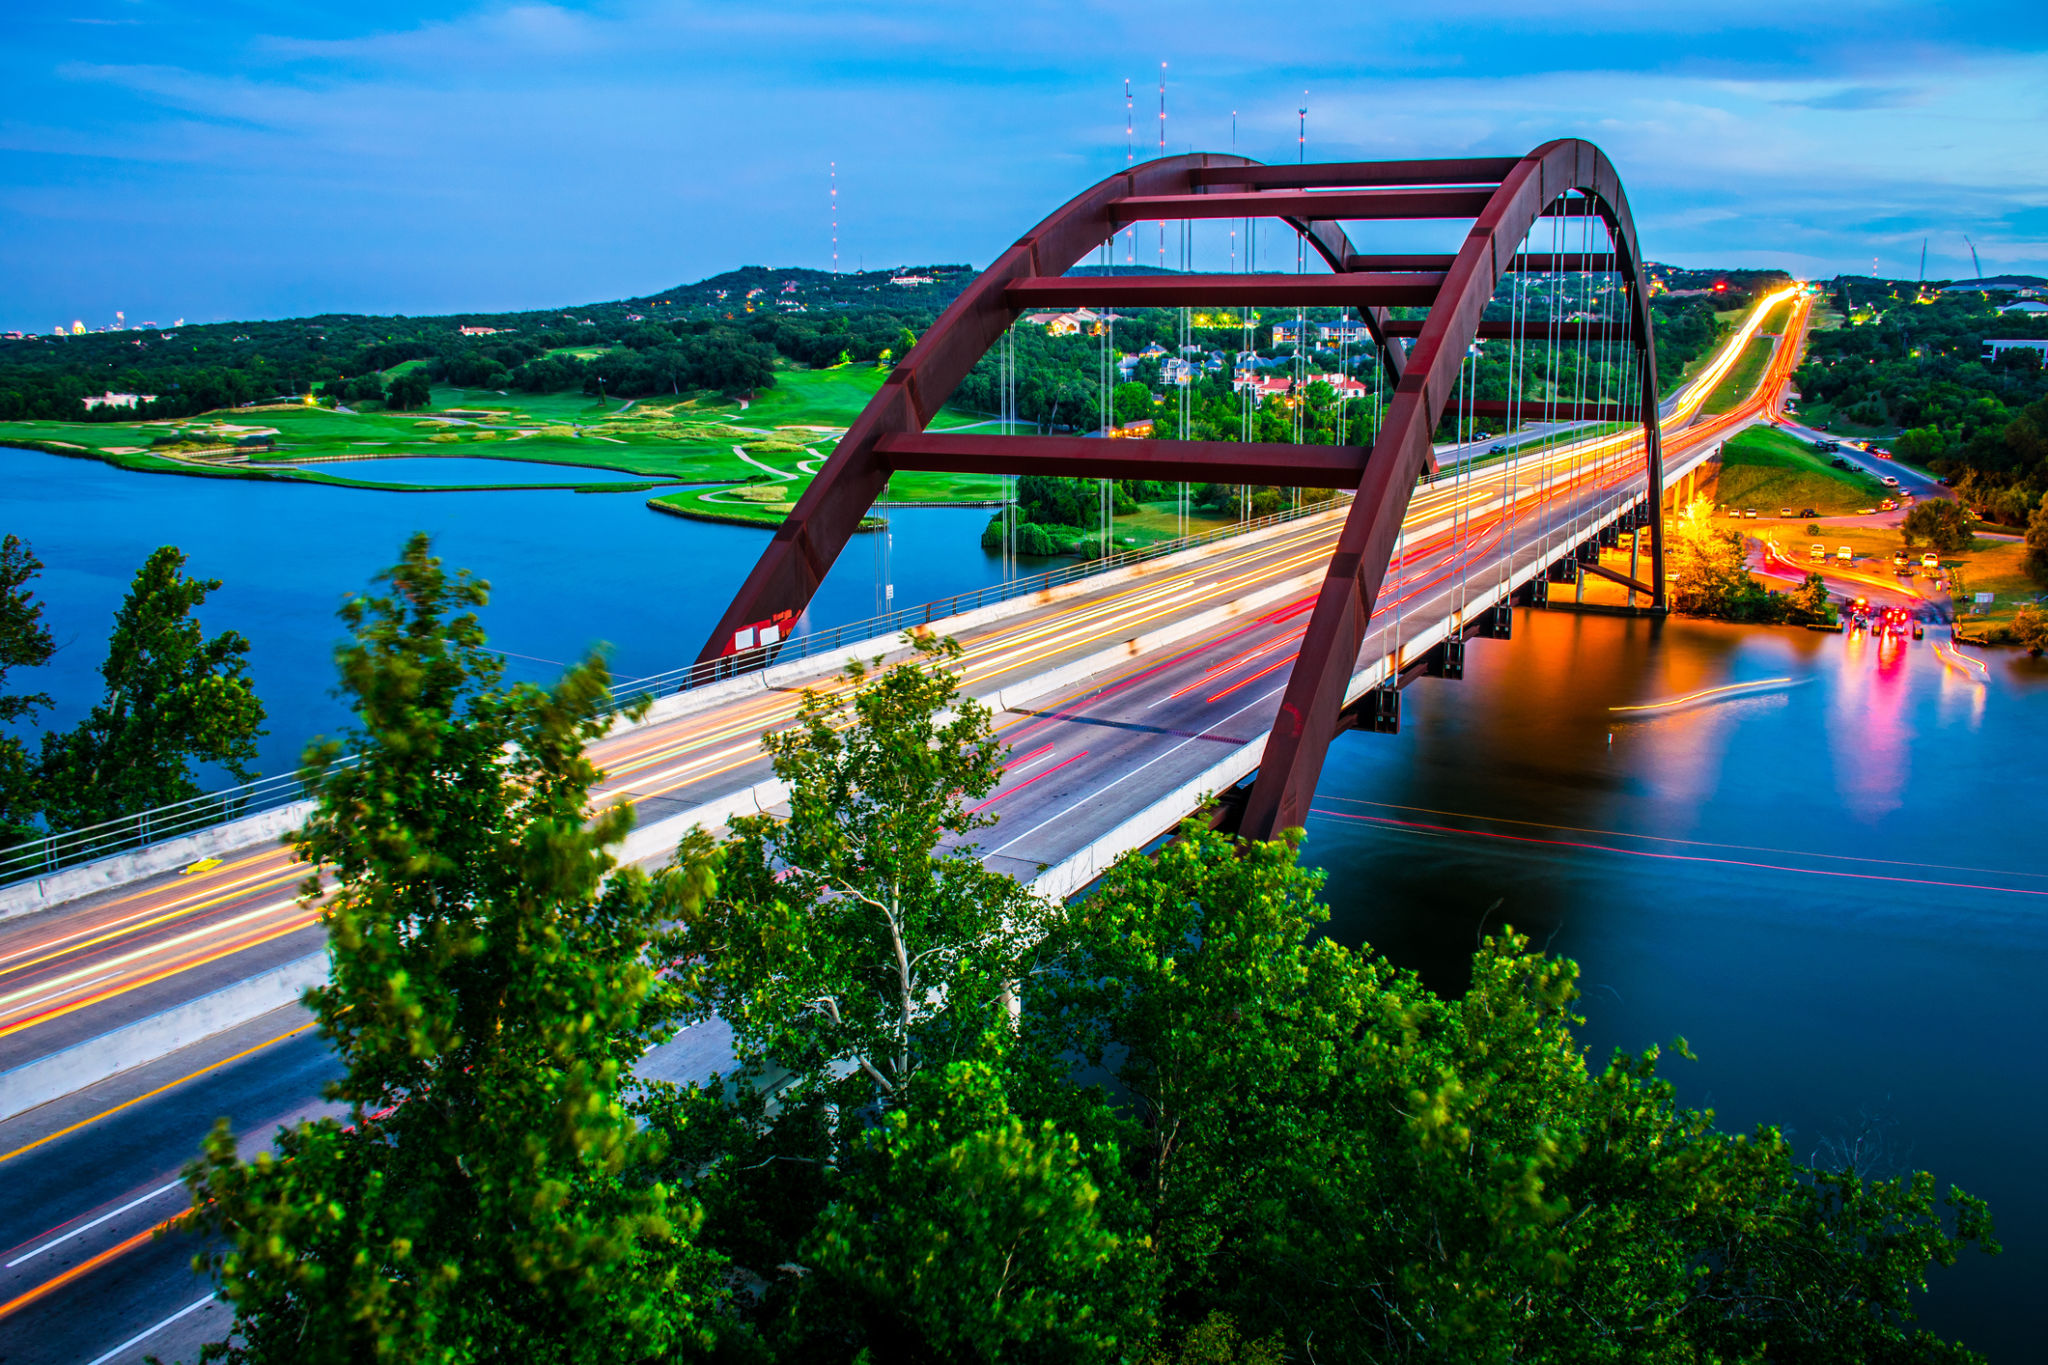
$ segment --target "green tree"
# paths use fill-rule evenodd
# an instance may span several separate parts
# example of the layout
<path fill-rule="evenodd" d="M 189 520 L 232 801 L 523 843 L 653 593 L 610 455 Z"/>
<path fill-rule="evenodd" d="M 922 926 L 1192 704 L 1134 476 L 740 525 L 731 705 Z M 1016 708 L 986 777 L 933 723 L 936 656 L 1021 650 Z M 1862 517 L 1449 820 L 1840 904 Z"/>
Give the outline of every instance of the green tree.
<path fill-rule="evenodd" d="M 2026 523 L 2024 565 L 2026 572 L 2038 583 L 2048 586 L 2048 495 L 2043 495 L 2034 507 Z"/>
<path fill-rule="evenodd" d="M 1127 382 L 1116 385 L 1112 394 L 1113 409 L 1119 426 L 1150 419 L 1154 416 L 1155 407 L 1150 391 L 1143 383 Z"/>
<path fill-rule="evenodd" d="M 1288 1167 L 1303 1117 L 1328 1108 L 1337 1074 L 1332 1044 L 1367 1024 L 1387 974 L 1328 940 L 1308 941 L 1328 913 L 1315 899 L 1322 878 L 1299 867 L 1290 842 L 1246 845 L 1192 825 L 1155 857 L 1122 859 L 1055 933 L 1054 969 L 1037 977 L 1021 1021 L 1027 1046 L 1052 1076 L 1061 1073 L 1056 1058 L 1078 1057 L 1092 1067 L 1109 1067 L 1129 1109 L 1115 1127 L 1127 1189 L 1142 1206 L 1140 1227 L 1154 1262 L 1148 1274 L 1191 1319 L 1232 1287 L 1227 1282 L 1262 1221 L 1259 1208 L 1273 1197 L 1271 1174 Z M 1101 1120 L 1058 1097 L 1043 1099 L 1077 1128 L 1097 1127 Z"/>
<path fill-rule="evenodd" d="M 415 410 L 426 406 L 431 400 L 431 387 L 429 379 L 424 370 L 415 368 L 399 375 L 391 380 L 385 394 L 385 401 L 390 409 L 398 411 Z"/>
<path fill-rule="evenodd" d="M 5 689 L 9 672 L 16 667 L 38 667 L 54 653 L 54 640 L 41 618 L 43 608 L 29 585 L 43 567 L 26 543 L 11 533 L 0 539 L 0 689 Z M 0 849 L 28 838 L 39 803 L 35 767 L 19 737 L 0 731 Z M 0 690 L 0 725 L 20 721 L 53 704 L 46 692 L 11 694 Z"/>
<path fill-rule="evenodd" d="M 1046 1119 L 1029 1123 L 1012 1113 L 998 1072 L 985 1062 L 957 1062 L 913 1076 L 904 1099 L 852 1148 L 838 1194 L 802 1250 L 806 1276 L 781 1343 L 786 1360 L 877 1359 L 906 1361 L 1116 1361 L 1128 1358 L 1125 1345 L 1147 1335 L 1141 1296 L 1122 1238 L 1107 1226 L 1100 1197 L 1077 1139 Z"/>
<path fill-rule="evenodd" d="M 1799 622 L 1831 623 L 1837 619 L 1837 613 L 1824 576 L 1818 571 L 1809 571 L 1804 577 L 1800 586 L 1790 596 L 1790 609 Z"/>
<path fill-rule="evenodd" d="M 327 1093 L 348 1106 L 348 1121 L 305 1122 L 279 1134 L 276 1155 L 243 1162 L 224 1120 L 189 1173 L 197 1222 L 225 1236 L 204 1259 L 237 1312 L 233 1347 L 216 1353 L 238 1361 L 603 1361 L 650 1358 L 702 1338 L 711 1267 L 691 1246 L 695 1206 L 651 1177 L 660 1138 L 636 1125 L 618 1099 L 624 1068 L 672 1027 L 648 948 L 658 926 L 703 899 L 710 874 L 700 863 L 654 882 L 608 853 L 633 824 L 630 808 L 587 809 L 596 773 L 583 748 L 609 725 L 607 674 L 597 658 L 570 669 L 551 690 L 505 685 L 473 610 L 486 602 L 486 584 L 446 573 L 418 535 L 383 580 L 387 595 L 358 597 L 341 610 L 351 638 L 337 653 L 343 692 L 355 707 L 357 764 L 326 772 L 339 744 L 312 746 L 304 771 L 318 806 L 293 842 L 302 859 L 330 870 L 336 885 L 325 904 L 332 980 L 307 998 L 346 1071 Z"/>
<path fill-rule="evenodd" d="M 1900 458 L 1923 466 L 1941 458 L 1947 451 L 1948 443 L 1939 430 L 1932 426 L 1906 430 L 1901 433 L 1894 445 L 1894 452 Z"/>
<path fill-rule="evenodd" d="M 1959 502 L 1945 498 L 1931 498 L 1917 503 L 1908 510 L 1900 525 L 1903 544 L 1910 549 L 1922 540 L 1939 552 L 1952 554 L 1968 550 L 1972 541 L 1974 519 L 1969 510 Z"/>
<path fill-rule="evenodd" d="M 2010 629 L 2015 643 L 2026 649 L 2032 657 L 2041 657 L 2048 649 L 2048 613 L 2032 603 L 2020 605 Z"/>
<path fill-rule="evenodd" d="M 1671 588 L 1672 606 L 1680 612 L 1729 618 L 1738 615 L 1738 605 L 1755 587 L 1746 570 L 1743 538 L 1738 532 L 1722 531 L 1712 520 L 1712 504 L 1703 498 L 1691 502 L 1672 523 L 1666 550 L 1670 572 L 1675 575 Z"/>
<path fill-rule="evenodd" d="M 1046 920 L 1043 904 L 1011 879 L 982 865 L 970 836 L 994 821 L 968 807 L 994 790 L 1004 765 L 988 708 L 958 693 L 956 642 L 913 637 L 914 657 L 878 672 L 850 663 L 842 686 L 805 693 L 795 724 L 763 737 L 775 776 L 788 789 L 789 816 L 739 816 L 722 851 L 720 893 L 682 918 L 666 949 L 679 964 L 677 983 L 694 1017 L 722 1016 L 731 1026 L 742 1062 L 773 1062 L 795 1073 L 794 1096 L 828 1092 L 848 1108 L 889 1101 L 930 1061 L 976 1056 L 1005 1021 L 1019 979 Z"/>
<path fill-rule="evenodd" d="M 167 545 L 153 552 L 137 574 L 119 611 L 100 672 L 107 690 L 85 719 L 68 732 L 44 734 L 40 759 L 40 780 L 46 817 L 55 829 L 80 828 L 202 794 L 192 765 L 216 763 L 243 781 L 250 780 L 264 710 L 246 673 L 247 640 L 234 630 L 209 637 L 193 614 L 221 584 L 220 580 L 185 576 L 186 555 Z"/>
<path fill-rule="evenodd" d="M 1995 1251 L 1983 1203 L 1953 1190 L 1942 1200 L 1925 1174 L 1884 1182 L 1799 1167 L 1779 1133 L 1720 1134 L 1707 1114 L 1679 1107 L 1651 1052 L 1591 1069 L 1575 1034 L 1576 969 L 1510 934 L 1483 942 L 1463 998 L 1443 999 L 1381 961 L 1317 936 L 1325 913 L 1288 844 L 1242 845 L 1192 825 L 1155 859 L 1120 862 L 1059 934 L 1066 948 L 1029 999 L 1023 1026 L 1034 1055 L 1113 1068 L 1121 1111 L 1124 1189 L 1145 1209 L 1169 1334 L 1222 1311 L 1253 1335 L 1276 1330 L 1322 1359 L 1487 1360 L 1967 1360 L 1967 1353 L 1914 1332 L 1909 1297 L 1931 1264 L 1948 1264 L 1973 1243 Z M 1074 1101 L 1047 1087 L 1077 1132 L 1088 1128 Z"/>

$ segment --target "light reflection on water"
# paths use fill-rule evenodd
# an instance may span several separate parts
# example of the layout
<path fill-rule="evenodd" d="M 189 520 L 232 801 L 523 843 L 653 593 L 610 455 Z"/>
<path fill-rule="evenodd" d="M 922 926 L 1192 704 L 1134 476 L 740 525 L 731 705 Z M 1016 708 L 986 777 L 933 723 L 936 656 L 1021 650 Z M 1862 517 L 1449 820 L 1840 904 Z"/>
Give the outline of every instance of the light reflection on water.
<path fill-rule="evenodd" d="M 1924 1322 L 2000 1359 L 2024 1358 L 2037 1340 L 2030 1303 L 2048 1269 L 2048 1190 L 2038 1176 L 2037 1136 L 2048 1126 L 2048 1064 L 2034 1045 L 2048 944 L 2048 857 L 2041 838 L 2040 756 L 2048 753 L 2048 668 L 2012 655 L 1992 655 L 1988 685 L 1936 657 L 1936 639 L 1886 644 L 1864 636 L 1520 612 L 1512 640 L 1470 645 L 1463 682 L 1422 682 L 1406 693 L 1402 734 L 1343 736 L 1322 776 L 1306 855 L 1331 873 L 1332 933 L 1373 945 L 1444 990 L 1462 989 L 1477 933 L 1508 923 L 1581 963 L 1592 1058 L 1687 1036 L 1701 1060 L 1667 1067 L 1687 1102 L 1715 1107 L 1725 1128 L 1781 1124 L 1803 1154 L 1854 1129 L 1865 1112 L 1885 1119 L 1892 1159 L 1989 1198 L 2007 1253 L 1936 1274 Z M 1804 684 L 1619 722 L 1609 709 L 1787 674 Z"/>

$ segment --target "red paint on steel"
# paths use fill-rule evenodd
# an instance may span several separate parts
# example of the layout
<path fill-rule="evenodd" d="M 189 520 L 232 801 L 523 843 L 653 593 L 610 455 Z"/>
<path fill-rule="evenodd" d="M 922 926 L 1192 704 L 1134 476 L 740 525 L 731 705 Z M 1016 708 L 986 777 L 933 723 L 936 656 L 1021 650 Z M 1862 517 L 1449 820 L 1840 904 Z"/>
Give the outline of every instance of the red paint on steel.
<path fill-rule="evenodd" d="M 1346 273 L 1324 274 L 1273 274 L 1056 277 L 1017 282 L 1004 291 L 1007 304 L 1018 309 L 1203 306 L 1234 307 L 1239 305 L 1341 307 L 1429 306 L 1434 301 L 1443 278 L 1438 273 Z"/>
<path fill-rule="evenodd" d="M 1220 219 L 1279 216 L 1315 220 L 1469 219 L 1485 207 L 1491 192 L 1477 189 L 1382 189 L 1339 191 L 1267 191 L 1134 195 L 1116 200 L 1110 208 L 1117 223 L 1171 219 Z"/>
<path fill-rule="evenodd" d="M 1097 478 L 1262 484 L 1324 488 L 1355 488 L 1370 450 L 1358 446 L 1263 444 L 1145 439 L 1107 441 L 1082 437 L 991 437 L 966 433 L 887 434 L 877 442 L 876 452 L 891 470 L 999 474 L 1029 474 Z"/>
<path fill-rule="evenodd" d="M 709 661 L 727 653 L 736 628 L 803 609 L 895 469 L 1031 469 L 1106 477 L 1159 477 L 1357 487 L 1244 810 L 1241 832 L 1263 838 L 1303 821 L 1416 479 L 1435 464 L 1430 439 L 1450 402 L 1462 359 L 1475 338 L 1511 333 L 1481 319 L 1501 275 L 1512 267 L 1568 269 L 1588 262 L 1573 254 L 1516 257 L 1515 251 L 1539 218 L 1600 216 L 1613 236 L 1638 349 L 1650 508 L 1661 507 L 1662 477 L 1654 342 L 1634 225 L 1614 169 L 1591 143 L 1561 139 L 1520 158 L 1267 167 L 1216 153 L 1164 158 L 1125 170 L 1074 198 L 998 258 L 948 309 L 898 366 L 841 441 L 768 546 L 700 657 Z M 1286 289 L 1314 291 L 1314 301 L 1356 304 L 1375 340 L 1394 393 L 1373 450 L 1223 443 L 997 438 L 925 434 L 930 418 L 1030 301 L 1077 300 L 1150 304 L 1221 303 L 1220 289 L 1243 290 L 1244 300 L 1284 305 Z M 1334 275 L 1219 277 L 1198 284 L 1133 276 L 1068 282 L 1060 277 L 1125 223 L 1152 218 L 1274 217 L 1298 229 Z M 1362 256 L 1354 251 L 1339 219 L 1474 218 L 1456 256 Z M 1430 314 L 1419 327 L 1390 321 L 1373 290 L 1428 289 Z M 1663 605 L 1662 517 L 1651 518 L 1655 605 Z M 1523 331 L 1530 341 L 1566 333 Z"/>
<path fill-rule="evenodd" d="M 1574 138 L 1544 144 L 1519 161 L 1491 194 L 1473 225 L 1412 348 L 1339 540 L 1239 825 L 1242 834 L 1265 839 L 1304 822 L 1328 745 L 1338 730 L 1345 695 L 1415 482 L 1434 463 L 1431 439 L 1456 386 L 1459 369 L 1501 276 L 1515 264 L 1514 254 L 1539 217 L 1600 215 L 1612 233 L 1643 360 L 1641 402 L 1653 514 L 1661 507 L 1661 449 L 1657 427 L 1654 343 L 1634 226 L 1615 171 L 1597 147 Z M 1661 516 L 1653 516 L 1653 574 L 1662 606 L 1663 558 Z M 1559 200 L 1575 190 L 1581 198 Z"/>

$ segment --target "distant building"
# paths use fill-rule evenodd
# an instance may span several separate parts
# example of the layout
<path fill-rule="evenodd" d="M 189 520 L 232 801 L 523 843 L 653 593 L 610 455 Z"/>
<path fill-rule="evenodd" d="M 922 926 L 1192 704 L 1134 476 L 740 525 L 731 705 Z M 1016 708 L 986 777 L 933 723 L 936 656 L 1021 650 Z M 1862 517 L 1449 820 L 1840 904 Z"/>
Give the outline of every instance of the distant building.
<path fill-rule="evenodd" d="M 498 334 L 516 329 L 503 329 L 494 327 L 462 325 L 459 329 L 460 334 L 464 336 L 485 336 Z"/>
<path fill-rule="evenodd" d="M 1347 319 L 1338 322 L 1318 324 L 1317 330 L 1319 341 L 1330 344 L 1363 344 L 1371 340 L 1371 332 L 1362 320 Z"/>
<path fill-rule="evenodd" d="M 1941 287 L 1941 293 L 1987 293 L 1998 292 L 2020 294 L 2033 292 L 2048 286 L 2048 281 L 2040 277 L 2011 275 L 1956 281 Z"/>
<path fill-rule="evenodd" d="M 1193 383 L 1196 376 L 1197 366 L 1192 362 L 1179 358 L 1168 358 L 1161 363 L 1161 380 L 1164 384 L 1185 386 Z"/>
<path fill-rule="evenodd" d="M 1019 320 L 1025 323 L 1044 327 L 1048 335 L 1057 336 L 1080 334 L 1101 335 L 1105 322 L 1119 321 L 1119 316 L 1112 313 L 1098 313 L 1092 309 L 1083 308 L 1065 312 L 1043 312 L 1026 314 Z"/>
<path fill-rule="evenodd" d="M 935 277 L 927 275 L 907 274 L 891 277 L 889 283 L 896 286 L 911 287 L 936 283 Z"/>
<path fill-rule="evenodd" d="M 1301 324 L 1291 321 L 1273 323 L 1272 329 L 1272 343 L 1274 347 L 1293 346 L 1299 344 L 1303 334 Z"/>
<path fill-rule="evenodd" d="M 2033 315 L 2048 314 L 2048 303 L 2031 300 L 2024 300 L 2001 307 L 1998 311 L 2002 314 L 2010 314 Z"/>
<path fill-rule="evenodd" d="M 118 393 L 109 391 L 100 395 L 86 397 L 81 400 L 88 410 L 104 407 L 134 409 L 138 404 L 154 401 L 156 395 L 129 393 Z"/>
<path fill-rule="evenodd" d="M 2041 353 L 2044 365 L 2048 365 L 2048 338 L 2028 339 L 1987 339 L 1983 344 L 1981 359 L 1987 362 L 1995 361 L 2008 349 L 2030 349 Z"/>

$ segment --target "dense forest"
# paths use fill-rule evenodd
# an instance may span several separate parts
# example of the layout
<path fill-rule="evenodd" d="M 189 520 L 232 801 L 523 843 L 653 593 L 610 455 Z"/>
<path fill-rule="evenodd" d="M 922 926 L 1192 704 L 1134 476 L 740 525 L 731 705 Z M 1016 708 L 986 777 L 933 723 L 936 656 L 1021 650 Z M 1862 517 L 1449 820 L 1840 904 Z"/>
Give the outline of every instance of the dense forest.
<path fill-rule="evenodd" d="M 1874 430 L 1901 429 L 1895 453 L 1970 485 L 1969 491 L 2000 519 L 2017 522 L 2048 487 L 2048 380 L 2039 350 L 2010 347 L 1993 362 L 1982 359 L 1987 339 L 2041 336 L 2048 328 L 2040 316 L 1998 311 L 2011 297 L 1976 293 L 1922 295 L 1915 284 L 1848 278 L 1835 281 L 1832 298 L 1847 319 L 1844 327 L 1813 333 L 1807 359 L 1795 376 L 1809 420 Z"/>
<path fill-rule="evenodd" d="M 562 309 L 420 318 L 335 314 L 306 318 L 0 339 L 0 420 L 114 420 L 188 416 L 209 410 L 314 393 L 345 403 L 383 402 L 398 408 L 422 406 L 427 396 L 418 379 L 400 388 L 398 381 L 416 373 L 429 382 L 533 392 L 581 391 L 626 397 L 700 390 L 739 394 L 772 384 L 777 358 L 806 366 L 881 359 L 902 352 L 973 274 L 969 266 L 923 266 L 903 276 L 919 283 L 894 285 L 891 272 L 839 275 L 807 270 L 748 267 L 654 296 Z M 85 405 L 84 399 L 106 392 L 152 395 L 136 408 Z"/>

